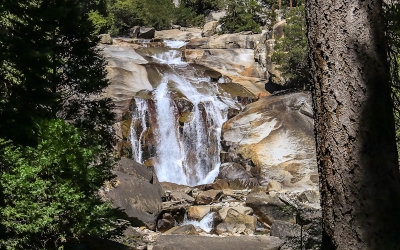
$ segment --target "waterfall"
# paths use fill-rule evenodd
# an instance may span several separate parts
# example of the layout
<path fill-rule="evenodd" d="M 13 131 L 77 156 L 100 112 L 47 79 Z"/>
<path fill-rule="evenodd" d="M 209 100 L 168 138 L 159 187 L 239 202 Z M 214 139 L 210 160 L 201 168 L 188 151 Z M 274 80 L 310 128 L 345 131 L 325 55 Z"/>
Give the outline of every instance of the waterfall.
<path fill-rule="evenodd" d="M 221 147 L 220 142 L 222 125 L 226 121 L 229 108 L 238 108 L 238 104 L 232 99 L 219 91 L 218 83 L 214 82 L 208 77 L 200 77 L 197 69 L 182 61 L 181 51 L 172 49 L 153 56 L 154 60 L 161 64 L 169 65 L 171 70 L 163 74 L 160 84 L 153 93 L 152 100 L 155 106 L 156 124 L 152 124 L 156 138 L 156 154 L 154 164 L 158 179 L 162 181 L 193 186 L 213 182 L 219 172 Z M 146 122 L 149 118 L 145 101 L 136 98 L 136 108 L 132 116 L 132 124 L 137 123 L 142 125 L 131 126 L 131 135 L 133 156 L 136 161 L 142 162 L 141 149 L 142 134 L 146 128 Z M 176 103 L 176 96 L 190 103 L 190 112 L 185 112 L 188 117 L 186 121 L 180 124 L 179 119 L 182 113 Z M 138 132 L 137 127 L 142 127 L 142 133 Z"/>
<path fill-rule="evenodd" d="M 177 128 L 175 116 L 175 107 L 169 95 L 168 88 L 168 79 L 163 79 L 160 85 L 154 93 L 157 115 L 158 130 L 157 133 L 158 137 L 157 144 L 157 156 L 158 160 L 156 166 L 156 170 L 157 176 L 160 181 L 173 182 L 179 184 L 187 184 L 187 177 L 184 171 L 183 158 L 182 149 Z"/>
<path fill-rule="evenodd" d="M 141 99 L 137 98 L 134 98 L 136 106 L 135 110 L 132 113 L 132 119 L 130 131 L 130 137 L 132 148 L 132 154 L 135 161 L 139 163 L 143 163 L 142 141 L 144 133 L 146 132 L 147 128 L 148 110 L 148 106 L 146 100 Z"/>

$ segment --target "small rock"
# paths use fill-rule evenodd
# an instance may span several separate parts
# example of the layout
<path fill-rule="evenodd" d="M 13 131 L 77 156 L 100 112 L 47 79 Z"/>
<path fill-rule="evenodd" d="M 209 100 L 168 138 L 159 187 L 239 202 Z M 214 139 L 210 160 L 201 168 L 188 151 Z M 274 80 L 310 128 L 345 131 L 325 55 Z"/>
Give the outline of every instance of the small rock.
<path fill-rule="evenodd" d="M 170 234 L 187 235 L 197 235 L 198 233 L 193 225 L 189 224 L 190 225 L 177 226 L 172 228 L 165 232 L 165 234 Z"/>
<path fill-rule="evenodd" d="M 279 238 L 285 241 L 285 243 L 281 248 L 282 250 L 303 249 L 310 249 L 308 248 L 304 248 L 304 246 L 302 240 L 301 229 L 298 225 L 281 221 L 275 221 L 271 230 L 271 236 L 273 236 L 278 237 L 275 235 L 277 235 L 281 236 Z"/>
<path fill-rule="evenodd" d="M 209 22 L 205 24 L 202 32 L 202 36 L 204 37 L 208 37 L 214 35 L 216 33 L 216 29 L 218 25 L 218 21 L 213 21 Z"/>
<path fill-rule="evenodd" d="M 309 207 L 310 208 L 300 208 L 297 214 L 296 220 L 298 224 L 305 226 L 305 225 L 313 223 L 317 223 L 317 224 L 321 222 L 322 214 L 321 209 L 317 209 Z"/>
<path fill-rule="evenodd" d="M 107 44 L 111 45 L 113 42 L 112 38 L 111 38 L 110 34 L 101 34 L 100 36 L 99 34 L 100 41 L 98 41 L 102 44 Z"/>
<path fill-rule="evenodd" d="M 307 190 L 298 195 L 298 200 L 303 203 L 308 203 L 317 204 L 321 201 L 320 200 L 319 192 L 315 190 Z"/>
<path fill-rule="evenodd" d="M 249 187 L 257 186 L 258 184 L 257 180 L 249 173 L 246 170 L 243 166 L 237 163 L 233 162 L 229 162 L 221 165 L 220 170 L 220 174 L 219 172 L 218 178 L 221 179 L 228 181 L 231 188 L 234 189 L 241 189 Z M 235 184 L 234 187 L 231 185 Z"/>
<path fill-rule="evenodd" d="M 272 33 L 273 37 L 271 38 L 275 39 L 278 39 L 283 37 L 284 35 L 284 27 L 286 24 L 286 20 L 283 20 L 279 22 L 274 25 L 272 29 L 273 29 Z"/>
<path fill-rule="evenodd" d="M 199 221 L 205 217 L 203 216 L 205 216 L 211 211 L 211 207 L 207 206 L 192 206 L 188 208 L 187 215 L 189 219 L 194 219 Z"/>
<path fill-rule="evenodd" d="M 212 185 L 212 189 L 219 190 L 229 189 L 229 185 L 227 181 L 218 179 L 217 180 L 216 179 Z"/>
<path fill-rule="evenodd" d="M 137 38 L 139 34 L 140 30 L 140 27 L 139 26 L 136 26 L 132 27 L 130 30 L 129 28 L 128 35 L 131 38 Z"/>
<path fill-rule="evenodd" d="M 293 207 L 284 203 L 276 196 L 268 195 L 263 192 L 251 192 L 246 199 L 246 205 L 253 208 L 255 214 L 259 216 L 261 221 L 270 225 L 272 225 L 274 220 L 295 221 L 296 209 Z"/>
<path fill-rule="evenodd" d="M 226 220 L 225 219 L 228 213 L 228 211 L 232 209 L 241 214 L 249 215 L 253 213 L 253 209 L 249 207 L 241 206 L 238 206 L 234 207 L 225 207 L 218 211 L 219 215 L 222 220 Z"/>
<path fill-rule="evenodd" d="M 173 183 L 165 182 L 160 182 L 161 185 L 164 191 L 168 191 L 166 190 L 172 191 L 176 191 L 183 192 L 187 194 L 189 194 L 191 192 L 192 188 L 184 185 L 181 185 Z"/>
<path fill-rule="evenodd" d="M 237 234 L 245 234 L 246 228 L 247 227 L 243 224 L 225 223 L 222 223 L 218 224 L 215 230 L 215 232 L 219 235 L 229 236 Z"/>
<path fill-rule="evenodd" d="M 196 202 L 195 203 L 199 205 L 207 205 L 212 203 L 213 202 L 218 202 L 221 198 L 223 194 L 224 193 L 220 190 L 207 190 L 209 191 L 204 191 L 199 193 L 196 198 Z"/>
<path fill-rule="evenodd" d="M 139 34 L 138 33 L 138 38 L 145 39 L 153 39 L 155 36 L 155 28 L 150 28 L 140 27 Z"/>
<path fill-rule="evenodd" d="M 172 216 L 171 214 L 167 213 L 166 212 L 163 216 L 163 218 L 157 221 L 157 229 L 162 232 L 164 232 L 170 229 L 175 226 L 175 220 Z"/>
<path fill-rule="evenodd" d="M 170 197 L 172 201 L 186 201 L 191 203 L 195 201 L 196 200 L 192 197 L 183 192 L 177 191 L 173 191 L 170 193 Z"/>
<path fill-rule="evenodd" d="M 200 194 L 200 190 L 198 188 L 194 188 L 196 189 L 191 190 L 191 196 L 195 198 L 198 198 L 196 197 Z"/>
<path fill-rule="evenodd" d="M 216 233 L 220 235 L 231 234 L 252 234 L 255 232 L 257 224 L 257 218 L 249 215 L 239 213 L 239 212 L 232 208 L 230 208 L 227 212 L 227 214 L 222 224 L 221 222 L 216 228 Z"/>
<path fill-rule="evenodd" d="M 303 230 L 303 238 L 304 246 L 308 249 L 321 249 L 322 237 L 322 218 L 321 209 L 317 209 L 309 207 L 307 208 L 300 208 L 297 215 L 296 219 L 297 223 L 301 225 Z"/>
<path fill-rule="evenodd" d="M 201 184 L 203 185 L 198 185 L 195 187 L 202 191 L 205 191 L 213 189 L 212 186 L 212 184 Z"/>
<path fill-rule="evenodd" d="M 216 32 L 218 33 L 222 32 L 222 25 L 218 25 L 216 28 Z"/>
<path fill-rule="evenodd" d="M 282 185 L 278 182 L 273 180 L 269 182 L 267 186 L 267 192 L 275 191 L 278 192 L 282 190 Z"/>
<path fill-rule="evenodd" d="M 292 247 L 289 249 L 300 249 L 301 243 L 301 226 L 299 225 L 283 221 L 277 220 L 276 219 L 272 225 L 270 235 L 273 236 L 278 237 L 286 241 L 286 245 Z"/>

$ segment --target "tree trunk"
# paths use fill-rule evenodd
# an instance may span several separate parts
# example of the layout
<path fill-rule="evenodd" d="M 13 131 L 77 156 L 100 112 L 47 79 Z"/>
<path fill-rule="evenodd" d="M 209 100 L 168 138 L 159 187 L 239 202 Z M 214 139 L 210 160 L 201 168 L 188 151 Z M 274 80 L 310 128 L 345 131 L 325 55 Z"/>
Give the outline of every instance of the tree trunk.
<path fill-rule="evenodd" d="M 280 11 L 281 8 L 281 0 L 278 1 L 278 7 Z"/>
<path fill-rule="evenodd" d="M 386 57 L 386 46 L 381 1 L 367 0 L 338 0 L 334 1 L 318 0 L 306 0 L 306 14 L 310 49 L 311 73 L 314 86 L 313 94 L 317 156 L 320 180 L 321 203 L 323 215 L 323 249 L 399 249 L 400 243 L 400 177 L 398 165 L 390 89 L 389 70 Z"/>
<path fill-rule="evenodd" d="M 293 5 L 293 4 L 292 0 L 290 0 L 290 11 L 292 9 Z"/>

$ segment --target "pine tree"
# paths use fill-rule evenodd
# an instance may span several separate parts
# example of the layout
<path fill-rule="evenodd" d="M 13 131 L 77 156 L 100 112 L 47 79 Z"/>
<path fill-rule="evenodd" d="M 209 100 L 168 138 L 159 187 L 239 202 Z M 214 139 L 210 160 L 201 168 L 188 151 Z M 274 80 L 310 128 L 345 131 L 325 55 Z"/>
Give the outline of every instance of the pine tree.
<path fill-rule="evenodd" d="M 94 34 L 92 24 L 88 19 L 83 7 L 88 5 L 88 1 L 66 0 L 42 1 L 32 1 L 24 0 L 20 1 L 6 0 L 0 6 L 0 12 L 5 18 L 1 30 L 6 35 L 0 37 L 1 54 L 0 59 L 0 78 L 3 85 L 0 93 L 3 98 L 0 104 L 0 138 L 10 139 L 17 143 L 24 145 L 35 145 L 35 121 L 45 119 L 58 117 L 70 121 L 78 127 L 86 130 L 90 136 L 90 140 L 94 140 L 111 148 L 113 144 L 112 131 L 108 130 L 113 121 L 111 109 L 111 100 L 101 98 L 102 90 L 110 84 L 106 78 L 105 61 L 100 55 L 96 47 L 98 40 Z"/>
<path fill-rule="evenodd" d="M 283 72 L 283 75 L 286 81 L 285 86 L 295 88 L 307 89 L 310 87 L 309 80 L 309 67 L 307 58 L 308 46 L 306 36 L 306 26 L 304 12 L 304 5 L 293 8 L 289 11 L 284 29 L 285 36 L 279 39 L 277 39 L 272 58 L 273 62 L 279 65 L 279 70 Z"/>
<path fill-rule="evenodd" d="M 0 184 L 5 195 L 1 209 L 1 216 L 0 223 L 3 227 L 3 239 L 0 239 L 0 249 L 57 249 L 67 243 L 72 243 L 87 237 L 106 237 L 119 233 L 121 228 L 116 222 L 116 210 L 112 209 L 110 204 L 102 202 L 97 192 L 104 182 L 113 178 L 107 167 L 96 159 L 104 153 L 102 146 L 82 146 L 83 136 L 77 129 L 61 120 L 50 120 L 39 125 L 38 134 L 40 139 L 37 147 L 16 147 L 9 143 L 2 142 L 0 153 L 4 163 L 8 165 L 8 170 L 0 177 Z"/>
<path fill-rule="evenodd" d="M 112 178 L 111 169 L 114 163 L 112 148 L 114 141 L 111 126 L 114 122 L 111 100 L 102 97 L 102 91 L 110 84 L 106 78 L 105 61 L 101 56 L 97 47 L 98 38 L 94 34 L 92 24 L 88 19 L 87 13 L 92 7 L 92 1 L 64 0 L 5 0 L 0 2 L 0 160 L 0 203 L 2 215 L 0 219 L 0 238 L 4 237 L 18 248 L 29 246 L 36 248 L 53 248 L 65 241 L 76 240 L 86 236 L 103 236 L 110 227 L 112 209 L 101 202 L 97 194 L 98 188 Z M 36 214 L 28 208 L 30 202 L 39 209 Z"/>
<path fill-rule="evenodd" d="M 323 229 L 322 249 L 398 249 L 400 245 L 398 234 L 400 227 L 398 220 L 400 216 L 400 177 L 396 146 L 390 84 L 390 76 L 385 35 L 385 23 L 383 19 L 382 1 L 352 1 L 340 0 L 333 3 L 322 0 L 307 1 L 306 9 L 312 80 L 314 86 L 313 95 L 318 166 L 319 170 Z"/>

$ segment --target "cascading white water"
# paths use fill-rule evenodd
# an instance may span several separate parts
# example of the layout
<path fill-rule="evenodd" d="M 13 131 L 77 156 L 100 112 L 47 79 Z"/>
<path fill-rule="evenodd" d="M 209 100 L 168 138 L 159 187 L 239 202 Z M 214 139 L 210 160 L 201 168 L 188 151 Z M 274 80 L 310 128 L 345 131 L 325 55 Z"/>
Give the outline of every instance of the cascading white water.
<path fill-rule="evenodd" d="M 136 107 L 132 114 L 132 119 L 130 131 L 130 139 L 132 147 L 132 154 L 135 161 L 139 163 L 143 163 L 142 140 L 143 136 L 146 131 L 147 127 L 148 111 L 148 106 L 146 100 L 138 98 L 134 98 Z"/>
<path fill-rule="evenodd" d="M 186 42 L 185 41 L 173 40 L 165 40 L 164 43 L 167 47 L 171 48 L 175 48 L 177 49 L 182 47 L 186 45 Z"/>
<path fill-rule="evenodd" d="M 157 138 L 155 168 L 158 179 L 162 181 L 194 186 L 213 182 L 219 172 L 220 160 L 220 142 L 222 125 L 226 121 L 229 108 L 237 108 L 238 104 L 230 98 L 219 92 L 218 86 L 207 77 L 198 77 L 195 68 L 182 61 L 180 50 L 171 50 L 152 56 L 158 63 L 170 65 L 171 70 L 163 75 L 160 84 L 152 95 L 155 106 L 157 125 L 154 132 Z M 173 93 L 177 93 L 192 104 L 188 121 L 184 122 L 183 126 L 180 130 L 179 117 L 179 111 L 173 99 Z M 140 153 L 140 143 L 132 141 L 132 146 L 134 153 Z M 136 113 L 140 117 L 146 116 L 146 112 L 141 111 L 145 106 L 137 107 Z M 140 140 L 141 138 L 130 136 L 134 140 Z M 143 158 L 133 156 L 139 160 Z"/>
<path fill-rule="evenodd" d="M 158 129 L 157 156 L 158 160 L 156 164 L 156 171 L 159 181 L 173 182 L 180 184 L 187 184 L 187 179 L 183 167 L 183 158 L 181 150 L 181 146 L 177 129 L 174 106 L 170 97 L 168 90 L 168 79 L 164 78 L 154 94 L 155 103 L 156 105 Z"/>
<path fill-rule="evenodd" d="M 187 215 L 185 214 L 183 223 L 181 224 L 184 225 L 193 225 L 196 229 L 200 229 L 208 233 L 210 233 L 213 228 L 213 226 L 214 216 L 215 212 L 209 212 L 201 221 L 191 220 L 187 219 Z"/>
<path fill-rule="evenodd" d="M 175 66 L 180 65 L 187 65 L 187 63 L 183 61 L 182 60 L 182 53 L 181 51 L 172 49 L 166 52 L 154 55 L 153 58 L 157 61 L 162 64 L 175 65 Z"/>

